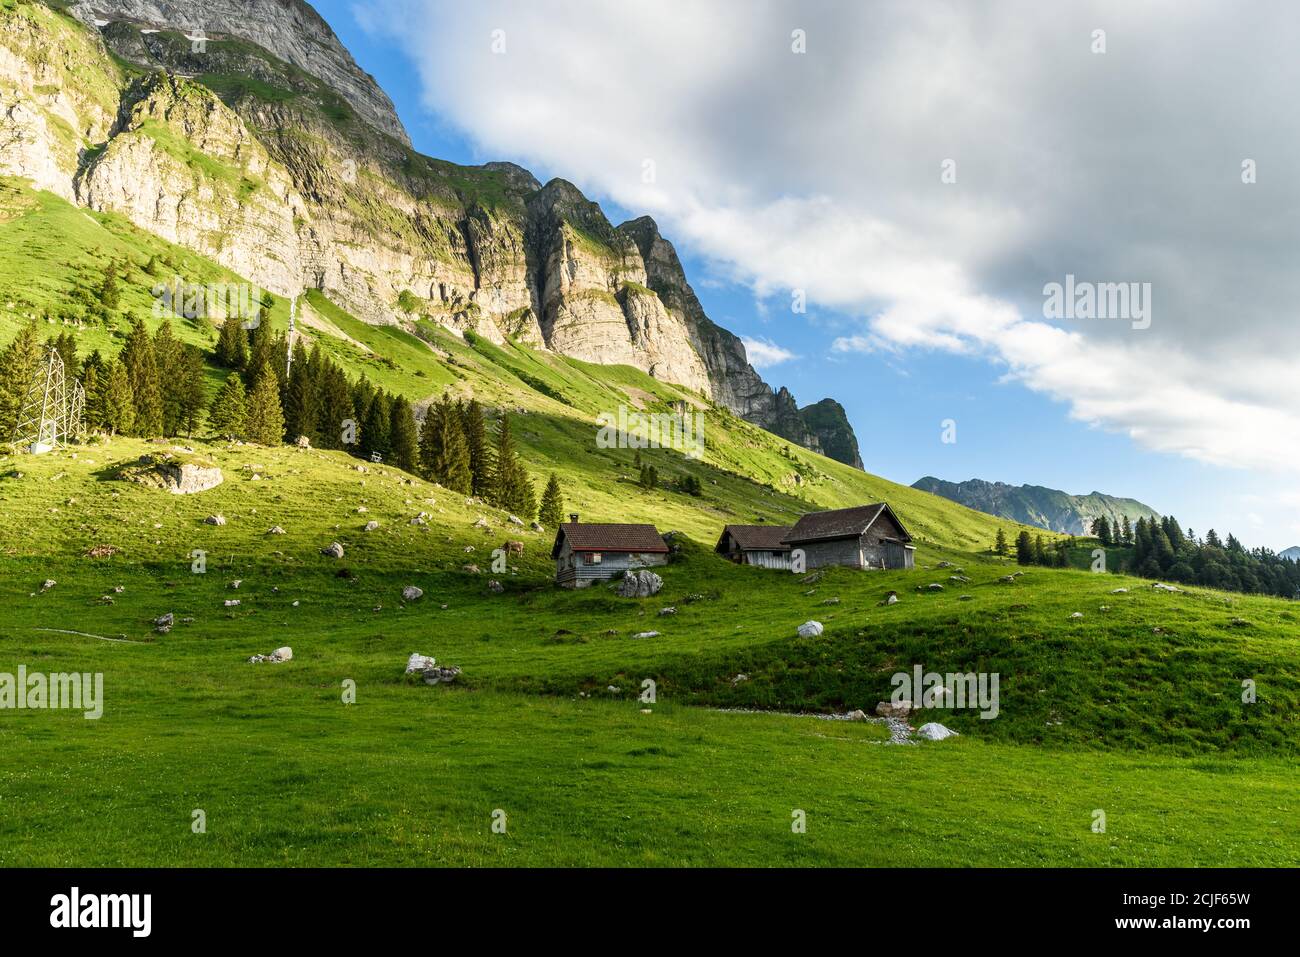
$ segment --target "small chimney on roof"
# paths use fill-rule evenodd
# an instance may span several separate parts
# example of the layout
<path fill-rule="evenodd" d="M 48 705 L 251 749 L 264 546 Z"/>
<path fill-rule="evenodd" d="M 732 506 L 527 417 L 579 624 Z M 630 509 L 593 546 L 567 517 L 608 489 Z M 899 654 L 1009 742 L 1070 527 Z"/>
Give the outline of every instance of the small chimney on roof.
<path fill-rule="evenodd" d="M 571 523 L 576 524 L 579 522 L 579 513 L 570 513 L 569 518 Z"/>

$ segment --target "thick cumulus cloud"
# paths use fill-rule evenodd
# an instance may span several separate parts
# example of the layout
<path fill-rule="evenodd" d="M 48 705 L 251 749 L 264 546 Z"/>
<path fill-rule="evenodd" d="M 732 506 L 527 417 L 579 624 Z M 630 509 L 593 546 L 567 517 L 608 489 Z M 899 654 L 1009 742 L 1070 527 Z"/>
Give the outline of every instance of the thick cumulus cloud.
<path fill-rule="evenodd" d="M 508 157 L 560 174 L 627 209 L 654 214 L 668 235 L 763 297 L 803 290 L 811 304 L 855 316 L 860 328 L 834 342 L 837 351 L 939 349 L 986 356 L 1016 381 L 1066 402 L 1074 417 L 1127 433 L 1145 447 L 1222 465 L 1300 471 L 1300 269 L 1300 124 L 1289 101 L 1300 84 L 1300 6 L 1284 3 L 1026 3 L 586 2 L 373 0 L 355 8 L 362 23 L 402 44 L 421 74 L 427 105 L 473 138 L 486 155 Z M 1044 286 L 1069 275 L 1081 281 L 1151 283 L 1151 327 L 1137 330 L 1130 321 L 1044 318 Z M 1258 182 L 1241 181 L 1246 160 L 1253 162 Z"/>

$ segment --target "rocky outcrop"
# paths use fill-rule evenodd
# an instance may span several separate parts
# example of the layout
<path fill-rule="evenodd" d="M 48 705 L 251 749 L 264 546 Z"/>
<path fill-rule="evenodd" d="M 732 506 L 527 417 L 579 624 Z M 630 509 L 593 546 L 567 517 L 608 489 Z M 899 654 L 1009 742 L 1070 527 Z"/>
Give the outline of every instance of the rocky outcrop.
<path fill-rule="evenodd" d="M 280 296 L 313 288 L 365 322 L 408 325 L 424 318 L 458 334 L 472 333 L 498 345 L 510 340 L 596 363 L 624 363 L 687 388 L 752 422 L 807 447 L 859 466 L 856 443 L 841 406 L 827 400 L 800 410 L 788 390 L 773 391 L 749 363 L 740 339 L 708 320 L 675 251 L 648 216 L 616 227 L 576 187 L 558 178 L 543 186 L 526 170 L 505 162 L 465 168 L 411 151 L 387 100 L 310 7 L 296 0 L 78 0 L 76 11 L 97 33 L 35 4 L 0 10 L 0 105 L 8 118 L 0 142 L 0 173 L 16 174 L 89 208 L 124 215 L 138 226 L 198 252 Z M 107 49 L 151 70 L 128 82 Z M 299 313 L 306 324 L 328 322 L 305 306 Z M 185 32 L 216 38 L 197 49 Z"/>
<path fill-rule="evenodd" d="M 409 145 L 409 138 L 396 114 L 392 102 L 370 75 L 361 70 L 323 18 L 303 0 L 92 0 L 77 0 L 70 9 L 87 24 L 98 25 L 104 21 L 125 20 L 143 28 L 209 38 L 203 48 L 216 48 L 221 38 L 235 37 L 256 44 L 286 62 L 314 76 L 342 96 L 356 113 L 375 129 Z M 195 72 L 216 73 L 209 69 Z"/>

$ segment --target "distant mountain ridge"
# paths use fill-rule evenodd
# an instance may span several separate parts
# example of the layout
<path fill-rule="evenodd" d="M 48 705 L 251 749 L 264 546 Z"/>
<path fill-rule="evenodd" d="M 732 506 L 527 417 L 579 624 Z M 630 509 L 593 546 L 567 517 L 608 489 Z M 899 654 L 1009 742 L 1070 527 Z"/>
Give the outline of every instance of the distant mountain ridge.
<path fill-rule="evenodd" d="M 1016 486 L 1005 483 L 974 479 L 955 483 L 927 475 L 913 484 L 913 488 L 929 492 L 985 513 L 1066 534 L 1090 534 L 1093 520 L 1104 515 L 1110 522 L 1119 521 L 1126 515 L 1131 523 L 1140 518 L 1159 518 L 1159 513 L 1155 509 L 1134 499 L 1113 496 L 1095 491 L 1085 495 L 1075 495 L 1059 490 L 1033 485 Z"/>
<path fill-rule="evenodd" d="M 1296 561 L 1300 561 L 1300 545 L 1296 545 L 1285 549 L 1278 554 L 1282 557 Z"/>

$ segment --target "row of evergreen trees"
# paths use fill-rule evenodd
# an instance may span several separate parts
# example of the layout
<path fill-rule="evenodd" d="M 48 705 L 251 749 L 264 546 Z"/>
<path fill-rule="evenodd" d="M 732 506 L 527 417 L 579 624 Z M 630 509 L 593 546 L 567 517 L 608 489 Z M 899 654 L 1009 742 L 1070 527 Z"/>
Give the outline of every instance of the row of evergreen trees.
<path fill-rule="evenodd" d="M 509 417 L 503 414 L 490 437 L 482 405 L 445 396 L 431 404 L 420 428 L 408 399 L 377 388 L 363 376 L 355 382 L 316 344 L 310 351 L 298 340 L 287 377 L 281 372 L 288 364 L 288 340 L 261 322 L 250 331 L 233 319 L 223 324 L 212 359 L 231 370 L 207 410 L 206 426 L 214 435 L 271 445 L 305 436 L 315 447 L 346 450 L 364 460 L 388 463 L 467 495 L 475 495 L 524 519 L 538 516 L 549 528 L 563 520 L 563 494 L 558 478 L 552 473 L 543 494 L 540 513 L 534 485 L 516 446 Z M 67 331 L 43 343 L 36 322 L 27 325 L 0 355 L 0 427 L 7 438 L 16 426 L 21 402 L 50 345 L 60 353 L 68 378 L 80 378 L 87 395 L 86 416 L 90 430 L 138 436 L 193 436 L 204 420 L 204 354 L 196 348 L 179 342 L 166 319 L 151 336 L 140 319 L 128 317 L 130 328 L 120 354 L 112 359 L 93 352 L 83 363 L 77 354 L 75 338 Z"/>
<path fill-rule="evenodd" d="M 1190 528 L 1184 531 L 1174 516 L 1166 516 L 1160 519 L 1140 519 L 1132 529 L 1133 552 L 1131 562 L 1124 568 L 1148 578 L 1166 578 L 1174 581 L 1248 593 L 1268 594 L 1291 598 L 1300 597 L 1300 564 L 1265 548 L 1248 549 L 1230 533 L 1224 542 L 1212 528 L 1201 540 Z"/>

